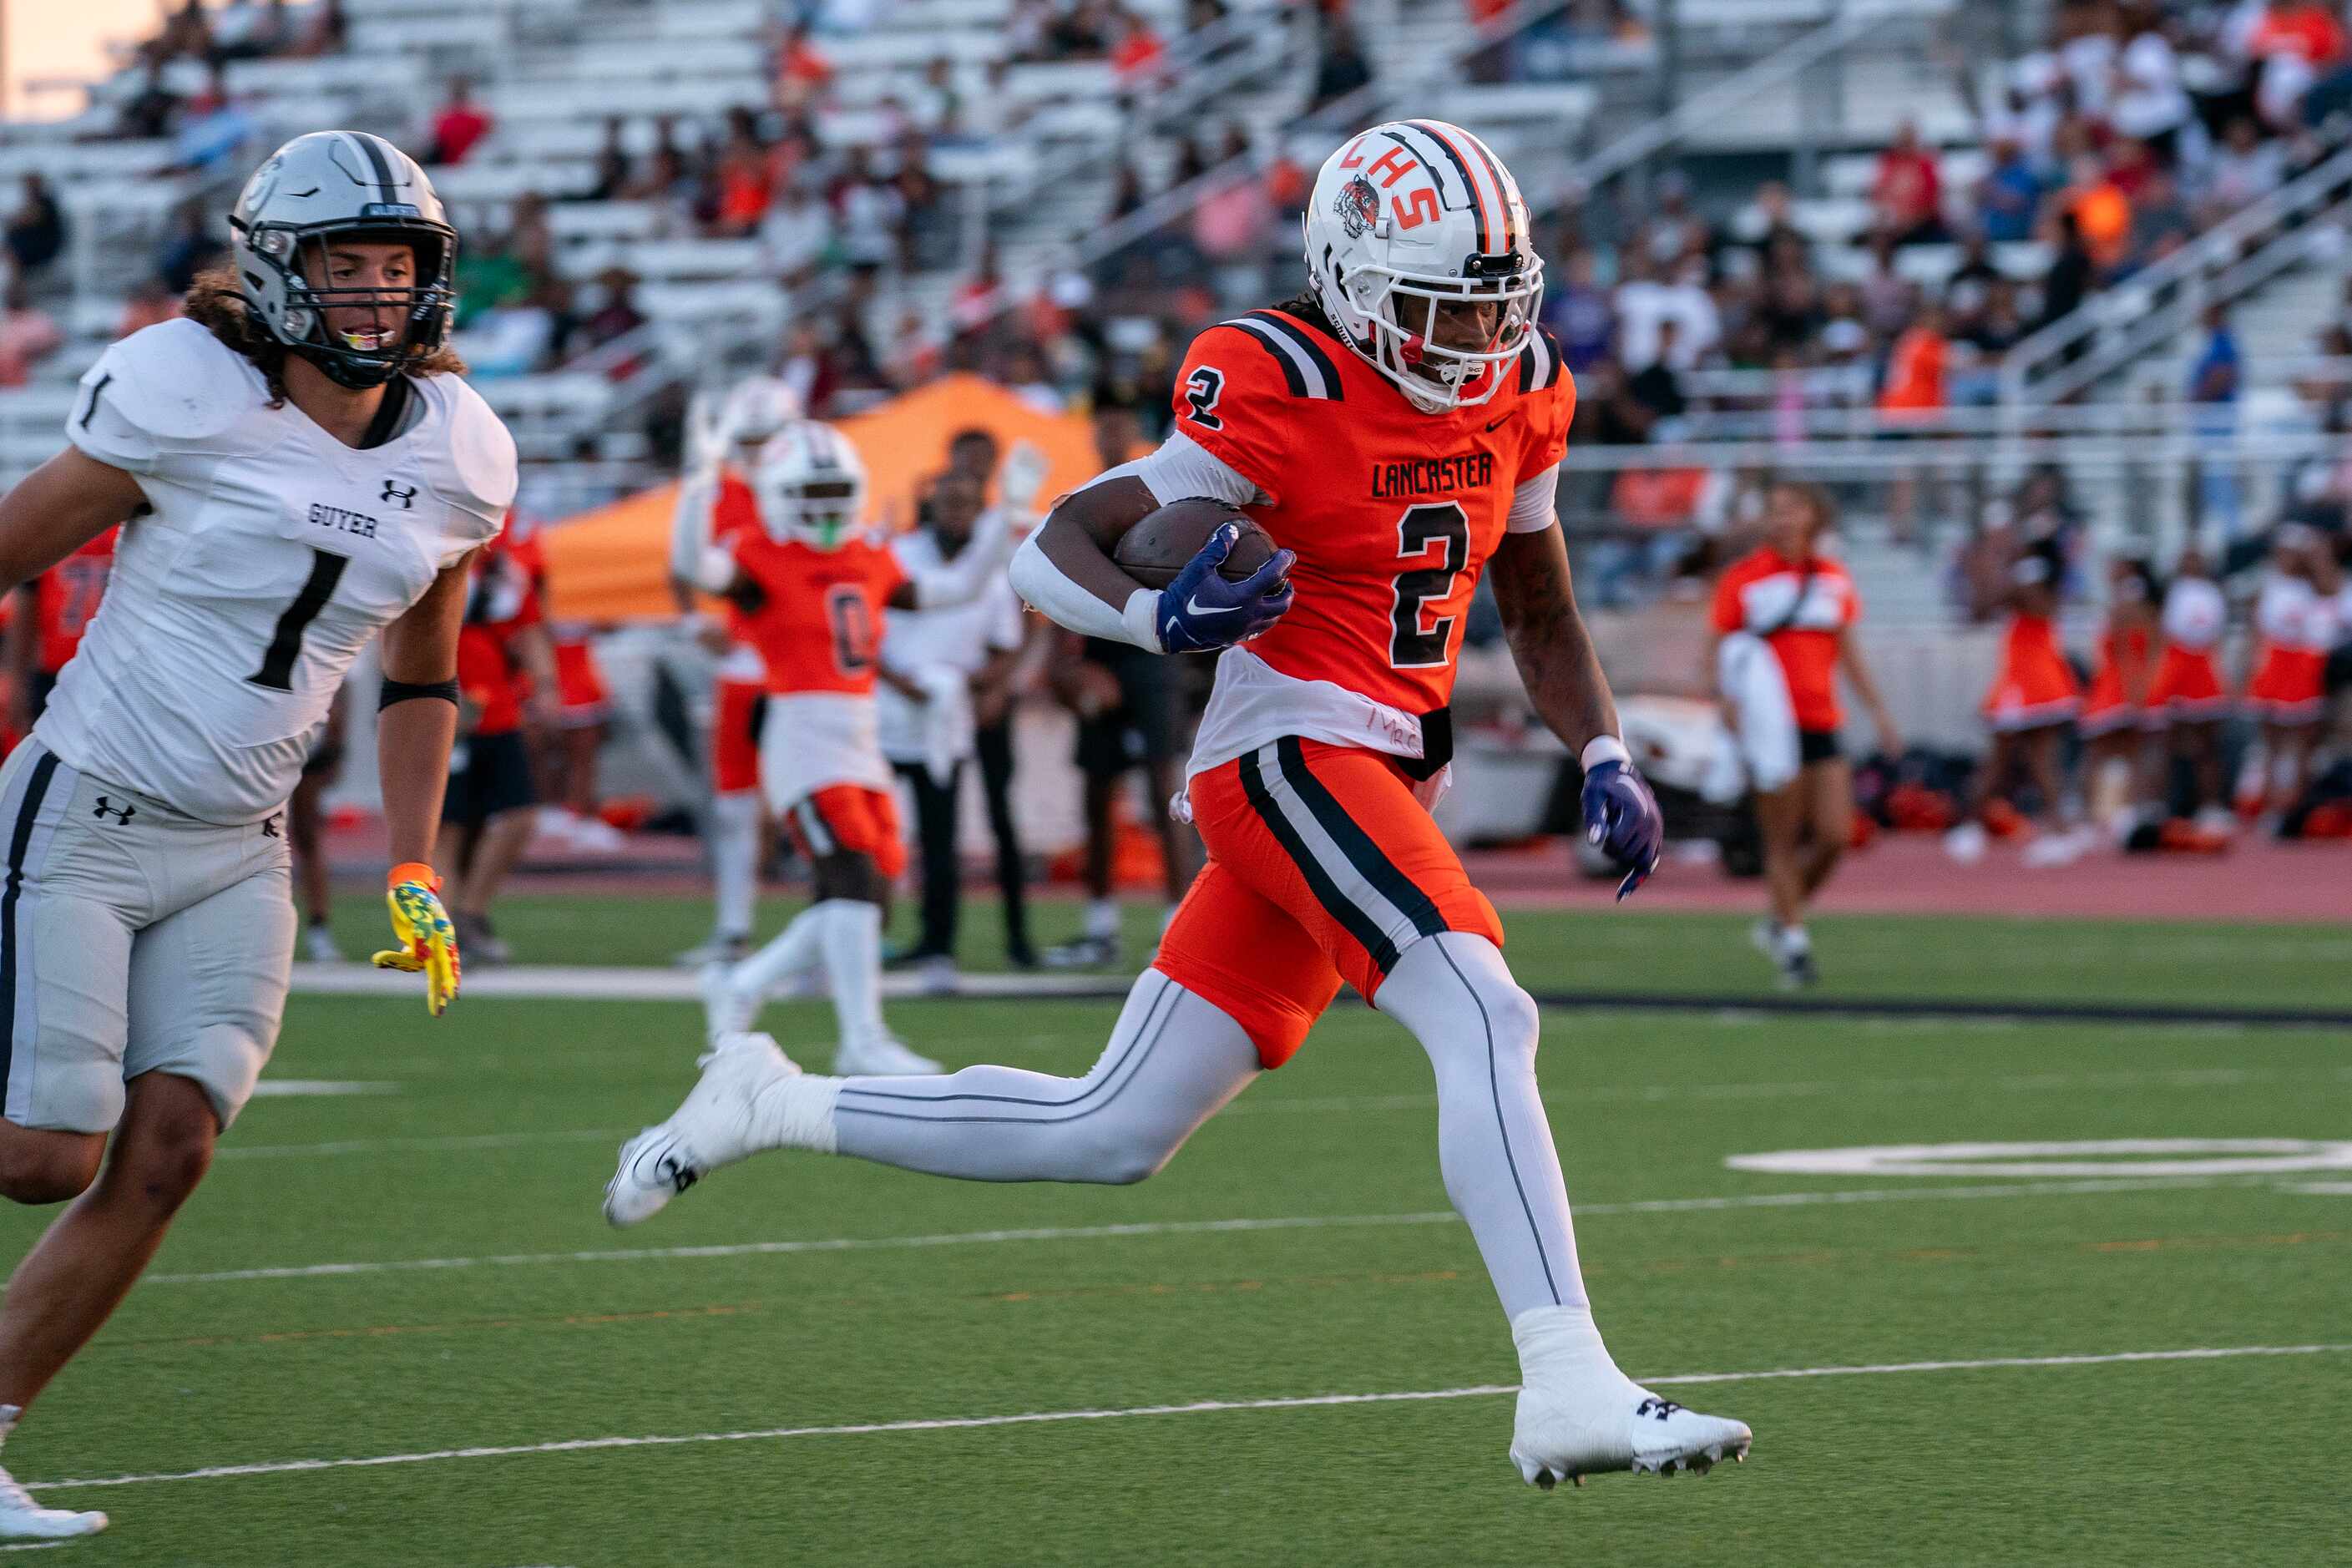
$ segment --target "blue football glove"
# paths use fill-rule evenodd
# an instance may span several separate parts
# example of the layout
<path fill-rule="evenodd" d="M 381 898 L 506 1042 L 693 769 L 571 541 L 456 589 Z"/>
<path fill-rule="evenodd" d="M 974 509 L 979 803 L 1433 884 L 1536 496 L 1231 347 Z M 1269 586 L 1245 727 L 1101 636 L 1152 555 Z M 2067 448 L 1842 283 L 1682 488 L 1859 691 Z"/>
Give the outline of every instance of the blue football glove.
<path fill-rule="evenodd" d="M 1612 759 L 1599 763 L 1586 773 L 1581 791 L 1581 811 L 1589 840 L 1626 872 L 1616 895 L 1620 902 L 1629 896 L 1656 870 L 1663 845 L 1663 821 L 1659 806 L 1648 784 L 1629 763 Z"/>
<path fill-rule="evenodd" d="M 1178 653 L 1221 649 L 1268 631 L 1291 606 L 1295 595 L 1286 576 L 1295 561 L 1295 552 L 1280 549 L 1251 576 L 1237 583 L 1225 580 L 1218 571 L 1241 535 L 1239 523 L 1227 523 L 1217 530 L 1160 594 L 1153 617 L 1164 652 Z"/>

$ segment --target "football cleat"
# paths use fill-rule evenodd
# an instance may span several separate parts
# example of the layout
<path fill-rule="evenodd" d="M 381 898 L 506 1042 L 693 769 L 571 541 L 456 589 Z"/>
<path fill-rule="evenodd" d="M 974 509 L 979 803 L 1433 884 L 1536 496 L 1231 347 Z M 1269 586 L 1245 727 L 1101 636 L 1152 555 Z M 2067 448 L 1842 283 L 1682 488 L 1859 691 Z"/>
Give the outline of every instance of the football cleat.
<path fill-rule="evenodd" d="M 844 1077 L 903 1077 L 940 1075 L 944 1069 L 940 1064 L 918 1053 L 898 1040 L 883 1037 L 861 1044 L 843 1043 L 837 1049 L 834 1064 L 835 1074 Z"/>
<path fill-rule="evenodd" d="M 0 1540 L 50 1540 L 91 1535 L 106 1530 L 110 1519 L 103 1511 L 80 1511 L 47 1508 L 38 1504 L 5 1469 L 0 1469 Z"/>
<path fill-rule="evenodd" d="M 715 1040 L 712 1050 L 699 1058 L 701 1079 L 667 1120 L 643 1131 L 622 1145 L 616 1170 L 605 1191 L 603 1212 L 616 1228 L 635 1226 L 655 1214 L 708 1173 L 758 1152 L 753 1134 L 753 1105 L 761 1091 L 801 1073 L 768 1035 L 733 1033 Z"/>
<path fill-rule="evenodd" d="M 325 923 L 312 923 L 305 928 L 302 945 L 305 958 L 310 962 L 333 963 L 343 962 L 344 956 L 335 940 L 331 929 Z"/>
<path fill-rule="evenodd" d="M 1743 1462 L 1753 1442 L 1750 1429 L 1742 1422 L 1696 1413 L 1619 1376 L 1616 1389 L 1604 1391 L 1531 1384 L 1518 1395 L 1510 1455 L 1523 1479 L 1547 1490 L 1562 1479 L 1580 1486 L 1585 1475 L 1623 1471 L 1666 1476 L 1686 1469 L 1702 1475 L 1725 1459 Z"/>
<path fill-rule="evenodd" d="M 678 953 L 673 961 L 677 967 L 700 971 L 709 965 L 740 963 L 751 952 L 751 940 L 748 934 L 715 932 L 697 946 Z"/>

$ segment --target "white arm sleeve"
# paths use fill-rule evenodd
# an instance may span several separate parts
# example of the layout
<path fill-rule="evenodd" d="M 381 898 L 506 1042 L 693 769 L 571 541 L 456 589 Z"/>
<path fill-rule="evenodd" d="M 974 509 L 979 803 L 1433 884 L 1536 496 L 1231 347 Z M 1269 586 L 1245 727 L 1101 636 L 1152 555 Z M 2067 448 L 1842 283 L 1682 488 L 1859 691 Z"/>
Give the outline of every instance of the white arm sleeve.
<path fill-rule="evenodd" d="M 1519 483 L 1515 489 L 1507 524 L 1508 532 L 1538 532 L 1554 526 L 1557 521 L 1556 500 L 1559 479 L 1559 464 L 1555 465 Z"/>
<path fill-rule="evenodd" d="M 1159 591 L 1139 587 L 1123 607 L 1111 606 L 1060 572 L 1042 551 L 1034 533 L 1013 558 L 1011 575 L 1014 586 L 1027 603 L 1064 627 L 1096 638 L 1126 642 L 1156 653 L 1165 651 L 1155 625 Z M 1160 505 L 1192 497 L 1209 497 L 1234 506 L 1263 504 L 1267 499 L 1260 487 L 1177 430 L 1155 452 L 1105 471 L 1079 489 L 1087 489 L 1122 477 L 1139 479 Z"/>
<path fill-rule="evenodd" d="M 715 470 L 689 471 L 680 485 L 672 527 L 667 569 L 674 577 L 689 582 L 698 582 L 702 556 L 711 543 L 710 531 L 719 480 Z"/>

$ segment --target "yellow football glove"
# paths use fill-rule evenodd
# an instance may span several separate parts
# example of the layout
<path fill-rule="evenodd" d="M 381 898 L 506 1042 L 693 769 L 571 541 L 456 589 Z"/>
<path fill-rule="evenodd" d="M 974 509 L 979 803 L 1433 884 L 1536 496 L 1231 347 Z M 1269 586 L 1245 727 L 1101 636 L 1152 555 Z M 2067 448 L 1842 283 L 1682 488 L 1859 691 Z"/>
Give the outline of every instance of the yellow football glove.
<path fill-rule="evenodd" d="M 394 868 L 389 875 L 387 900 L 397 949 L 374 952 L 373 962 L 376 967 L 426 975 L 428 1012 L 437 1017 L 459 991 L 460 962 L 456 932 L 438 894 L 440 881 L 428 865 L 412 862 Z"/>

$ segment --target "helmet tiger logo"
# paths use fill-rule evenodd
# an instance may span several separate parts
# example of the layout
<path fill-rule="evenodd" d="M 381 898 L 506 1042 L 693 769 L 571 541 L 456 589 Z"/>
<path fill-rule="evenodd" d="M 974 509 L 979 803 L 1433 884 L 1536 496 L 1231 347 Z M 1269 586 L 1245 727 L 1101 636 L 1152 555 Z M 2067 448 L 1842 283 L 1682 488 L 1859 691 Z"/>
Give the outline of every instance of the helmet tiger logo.
<path fill-rule="evenodd" d="M 1359 175 L 1344 184 L 1334 200 L 1334 210 L 1347 237 L 1351 239 L 1360 238 L 1377 225 L 1379 215 L 1379 195 L 1368 179 Z"/>

